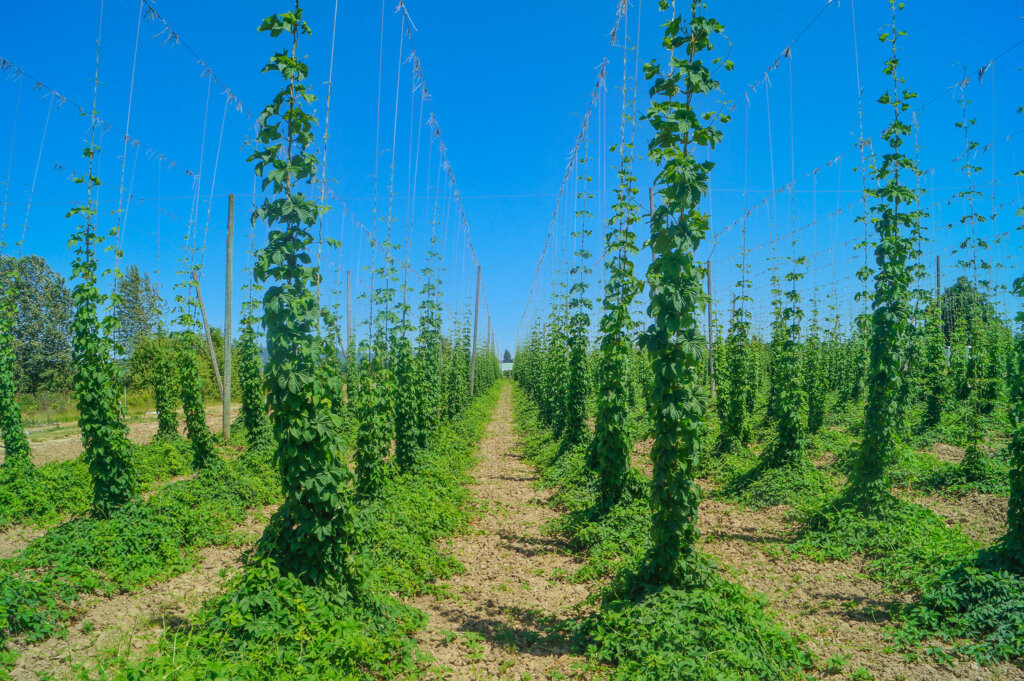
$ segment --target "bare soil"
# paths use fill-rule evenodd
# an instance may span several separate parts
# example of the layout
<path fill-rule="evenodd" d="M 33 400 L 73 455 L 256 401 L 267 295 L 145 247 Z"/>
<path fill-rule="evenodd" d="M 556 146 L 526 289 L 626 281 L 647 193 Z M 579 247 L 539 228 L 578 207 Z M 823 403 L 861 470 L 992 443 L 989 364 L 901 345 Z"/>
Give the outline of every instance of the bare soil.
<path fill-rule="evenodd" d="M 0 531 L 0 559 L 9 558 L 24 549 L 32 540 L 45 534 L 47 529 L 42 527 L 24 526 L 11 526 Z"/>
<path fill-rule="evenodd" d="M 957 497 L 951 497 L 938 494 L 913 497 L 913 501 L 927 507 L 947 520 L 948 524 L 957 526 L 971 538 L 983 544 L 991 544 L 1006 532 L 1008 498 L 1004 496 L 974 492 Z"/>
<path fill-rule="evenodd" d="M 68 425 L 55 431 L 56 437 L 30 443 L 33 462 L 38 465 L 59 461 L 71 460 L 80 456 L 83 450 L 80 436 L 77 426 Z M 139 444 L 148 444 L 156 434 L 158 427 L 155 413 L 148 414 L 141 420 L 129 423 L 129 440 Z M 220 434 L 223 421 L 221 407 L 207 407 L 207 423 L 214 433 Z M 184 419 L 179 417 L 179 432 L 184 433 Z M 238 415 L 238 406 L 232 406 L 232 420 Z M 4 457 L 4 448 L 0 443 L 0 464 Z"/>
<path fill-rule="evenodd" d="M 935 443 L 932 448 L 931 453 L 936 456 L 939 460 L 953 464 L 959 464 L 962 460 L 965 454 L 965 449 L 944 443 Z"/>
<path fill-rule="evenodd" d="M 949 666 L 927 661 L 908 662 L 902 653 L 891 650 L 886 635 L 889 607 L 910 598 L 904 595 L 896 596 L 863 574 L 863 560 L 819 562 L 791 555 L 785 550 L 795 537 L 797 524 L 788 518 L 791 508 L 783 506 L 754 511 L 716 500 L 703 499 L 699 509 L 702 550 L 716 559 L 724 573 L 750 590 L 764 595 L 787 629 L 806 638 L 806 646 L 819 656 L 820 678 L 846 679 L 862 666 L 875 681 L 1000 681 L 1024 678 L 1024 669 L 1009 663 L 983 668 L 968 660 Z M 913 501 L 924 504 L 981 543 L 990 543 L 1004 533 L 1007 498 L 996 495 L 973 493 L 956 498 L 941 495 L 913 496 Z M 649 475 L 651 440 L 636 442 L 633 454 L 633 464 Z M 956 463 L 963 457 L 963 449 L 938 443 L 932 452 L 944 460 Z M 828 675 L 823 670 L 828 659 L 843 658 L 843 672 Z M 711 483 L 701 479 L 700 485 L 707 490 Z"/>
<path fill-rule="evenodd" d="M 70 681 L 78 678 L 77 666 L 95 670 L 110 665 L 118 665 L 125 657 L 137 658 L 153 645 L 165 629 L 187 627 L 190 618 L 206 600 L 218 593 L 225 580 L 240 568 L 242 557 L 252 547 L 251 543 L 243 547 L 212 547 L 200 550 L 200 563 L 194 570 L 138 591 L 110 597 L 93 597 L 81 603 L 80 616 L 69 628 L 65 638 L 56 638 L 32 645 L 14 645 L 20 656 L 11 672 L 11 681 L 33 681 L 45 676 L 56 681 Z M 250 518 L 237 529 L 257 537 L 276 507 L 267 507 L 251 514 Z"/>
<path fill-rule="evenodd" d="M 787 519 L 788 507 L 776 507 L 757 511 L 742 509 L 717 500 L 703 500 L 698 514 L 704 551 L 718 560 L 725 573 L 750 590 L 765 595 L 783 625 L 793 632 L 807 637 L 807 647 L 818 655 L 822 669 L 830 658 L 845 659 L 842 675 L 822 674 L 822 678 L 847 678 L 861 666 L 877 681 L 998 681 L 1024 678 L 1024 671 L 1009 663 L 983 668 L 972 662 L 963 661 L 951 666 L 925 661 L 908 662 L 902 653 L 890 650 L 886 634 L 889 607 L 908 598 L 887 593 L 884 586 L 863 576 L 863 560 L 819 562 L 791 555 L 784 550 L 792 540 L 797 526 Z M 975 519 L 976 507 L 987 509 L 996 504 L 993 500 L 964 498 L 959 500 L 942 498 L 947 513 Z M 990 534 L 996 530 L 983 524 L 977 531 Z"/>
<path fill-rule="evenodd" d="M 411 604 L 429 614 L 428 626 L 417 635 L 421 648 L 430 653 L 436 662 L 435 678 L 456 681 L 484 679 L 547 679 L 558 673 L 573 677 L 575 663 L 583 661 L 569 654 L 567 641 L 551 631 L 561 619 L 573 615 L 574 608 L 588 596 L 588 587 L 566 581 L 581 564 L 560 541 L 545 534 L 542 527 L 557 514 L 546 506 L 547 495 L 539 489 L 534 468 L 522 459 L 512 428 L 510 385 L 506 384 L 478 451 L 479 461 L 472 472 L 476 482 L 469 487 L 482 511 L 469 534 L 453 539 L 447 548 L 465 567 L 465 572 L 444 582 L 445 597 L 425 596 L 412 599 Z"/>

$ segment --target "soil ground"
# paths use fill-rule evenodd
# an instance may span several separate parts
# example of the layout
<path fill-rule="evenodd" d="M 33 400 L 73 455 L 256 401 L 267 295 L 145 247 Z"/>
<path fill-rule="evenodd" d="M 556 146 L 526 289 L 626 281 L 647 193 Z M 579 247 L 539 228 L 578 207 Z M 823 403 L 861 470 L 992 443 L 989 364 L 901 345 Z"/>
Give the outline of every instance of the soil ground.
<path fill-rule="evenodd" d="M 512 392 L 507 382 L 478 449 L 471 490 L 479 511 L 470 532 L 447 541 L 445 548 L 465 566 L 464 572 L 438 585 L 440 596 L 424 595 L 410 602 L 428 614 L 428 624 L 417 636 L 421 647 L 434 658 L 433 678 L 449 681 L 576 678 L 584 660 L 571 654 L 567 641 L 557 632 L 560 622 L 580 616 L 582 604 L 599 585 L 572 584 L 566 577 L 579 569 L 583 561 L 543 528 L 556 515 L 533 467 L 525 461 L 512 426 Z M 765 595 L 784 627 L 806 638 L 806 645 L 818 655 L 823 669 L 827 660 L 841 661 L 842 672 L 817 674 L 824 679 L 870 678 L 876 681 L 1024 681 L 1024 668 L 1006 663 L 985 669 L 965 660 L 949 667 L 928 661 L 909 661 L 889 647 L 886 632 L 888 606 L 901 599 L 864 575 L 862 560 L 819 562 L 789 554 L 785 549 L 798 528 L 785 506 L 756 511 L 705 498 L 699 509 L 703 551 L 717 559 L 724 573 L 751 590 Z M 140 592 L 86 602 L 67 638 L 24 647 L 12 679 L 35 679 L 47 672 L 57 679 L 70 679 L 74 663 L 92 667 L 118 652 L 141 653 L 164 628 L 185 622 L 203 600 L 218 592 L 225 573 L 237 567 L 241 549 L 206 549 L 196 570 Z M 978 540 L 986 543 L 1003 532 L 1006 499 L 995 495 L 970 494 L 959 498 L 942 496 L 914 497 Z M 649 442 L 638 442 L 634 454 L 638 466 L 649 470 Z M 267 509 L 252 518 L 248 530 L 259 533 L 267 517 Z M 21 543 L 26 538 L 3 535 L 0 542 Z"/>
<path fill-rule="evenodd" d="M 807 646 L 824 662 L 832 658 L 844 658 L 843 673 L 822 678 L 846 679 L 862 666 L 877 681 L 1004 681 L 1024 679 L 1024 671 L 1008 663 L 985 668 L 968 661 L 949 666 L 927 661 L 907 662 L 902 653 L 886 650 L 890 643 L 886 640 L 887 608 L 901 599 L 886 592 L 882 585 L 863 576 L 862 560 L 820 562 L 785 554 L 785 546 L 793 537 L 796 527 L 785 519 L 789 508 L 779 507 L 759 511 L 745 510 L 715 500 L 704 500 L 700 505 L 699 518 L 704 551 L 717 559 L 726 573 L 749 589 L 764 594 L 785 628 L 807 637 Z"/>
<path fill-rule="evenodd" d="M 91 670 L 103 666 L 105 661 L 140 656 L 155 642 L 164 629 L 188 626 L 191 615 L 208 599 L 218 593 L 225 580 L 239 568 L 243 556 L 252 546 L 248 544 L 242 547 L 212 547 L 201 550 L 199 563 L 195 569 L 163 582 L 132 592 L 110 597 L 91 597 L 82 602 L 77 620 L 70 625 L 65 638 L 53 638 L 38 644 L 14 646 L 21 653 L 10 675 L 11 681 L 35 681 L 40 678 L 67 681 L 79 678 L 75 668 L 80 665 Z M 251 515 L 248 521 L 238 528 L 256 539 L 276 507 L 267 507 Z"/>
<path fill-rule="evenodd" d="M 30 444 L 33 462 L 38 465 L 59 461 L 71 460 L 79 456 L 83 451 L 79 430 L 75 424 L 62 424 L 55 428 L 32 432 L 30 436 Z M 158 426 L 155 413 L 148 413 L 140 420 L 129 423 L 129 439 L 139 444 L 148 444 L 156 433 Z M 223 422 L 221 406 L 206 408 L 208 425 L 215 434 L 220 434 Z M 238 405 L 232 405 L 232 420 L 238 415 Z M 179 415 L 179 431 L 184 433 L 184 419 Z M 0 464 L 4 458 L 4 448 L 0 443 Z M 47 437 L 50 433 L 54 437 Z"/>

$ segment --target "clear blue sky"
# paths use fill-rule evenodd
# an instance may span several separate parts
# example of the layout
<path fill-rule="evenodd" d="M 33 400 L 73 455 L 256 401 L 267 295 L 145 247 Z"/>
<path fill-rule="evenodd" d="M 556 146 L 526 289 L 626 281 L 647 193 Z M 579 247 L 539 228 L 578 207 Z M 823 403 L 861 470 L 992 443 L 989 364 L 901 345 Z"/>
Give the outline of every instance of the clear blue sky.
<path fill-rule="evenodd" d="M 600 215 L 607 217 L 616 159 L 599 151 L 618 140 L 622 51 L 608 48 L 617 0 L 501 3 L 406 0 L 431 100 L 425 115 L 434 110 L 463 201 L 499 348 L 513 347 L 572 145 L 587 109 L 600 61 L 609 53 L 608 92 L 593 115 L 590 139 L 595 191 L 592 250 L 599 251 Z M 746 223 L 759 320 L 767 308 L 767 259 L 777 254 L 811 256 L 807 283 L 845 313 L 854 310 L 855 271 L 864 258 L 854 247 L 864 228 L 854 220 L 859 208 L 857 77 L 863 86 L 865 135 L 876 137 L 885 118 L 875 100 L 886 86 L 879 69 L 886 50 L 874 37 L 888 18 L 888 4 L 879 0 L 802 0 L 788 3 L 712 2 L 708 12 L 724 22 L 736 70 L 724 76 L 720 99 L 735 107 L 712 179 L 715 297 L 727 302 L 741 243 L 744 205 L 757 209 Z M 106 1 L 103 10 L 99 115 L 113 126 L 103 137 L 100 207 L 103 224 L 112 225 L 124 181 L 125 261 L 156 272 L 169 296 L 190 223 L 205 251 L 204 292 L 213 319 L 222 316 L 225 194 L 239 194 L 235 282 L 242 283 L 253 180 L 243 147 L 254 121 L 225 104 L 222 86 L 210 82 L 186 45 L 173 45 L 160 23 L 140 14 L 137 0 Z M 954 124 L 961 114 L 952 87 L 968 69 L 980 173 L 978 212 L 999 214 L 980 233 L 1004 238 L 988 259 L 1006 266 L 995 275 L 1003 281 L 1019 275 L 1022 236 L 1012 212 L 1020 204 L 1024 117 L 1015 113 L 1024 100 L 1024 6 L 1018 1 L 917 1 L 902 14 L 904 77 L 921 98 L 919 139 L 923 186 L 936 188 L 924 199 L 932 241 L 925 247 L 930 262 L 940 254 L 949 277 L 956 273 L 954 249 L 963 237 L 963 203 L 953 196 L 966 182 L 959 171 L 964 138 Z M 365 285 L 370 254 L 362 224 L 371 229 L 376 165 L 381 215 L 387 210 L 396 87 L 399 95 L 392 227 L 416 264 L 422 261 L 429 207 L 437 182 L 437 158 L 411 89 L 408 39 L 399 44 L 402 19 L 385 0 L 383 66 L 379 71 L 381 6 L 374 2 L 339 2 L 327 164 L 335 210 L 327 218 L 328 235 L 344 238 L 343 254 L 325 259 L 328 277 L 352 269 L 356 292 Z M 67 209 L 84 197 L 69 175 L 80 171 L 87 121 L 33 85 L 36 79 L 76 103 L 89 107 L 100 6 L 96 0 L 55 1 L 8 6 L 0 32 L 0 56 L 33 76 L 0 80 L 0 178 L 7 187 L 7 243 L 19 240 L 31 199 L 25 251 L 44 256 L 58 271 L 69 273 Z M 259 111 L 278 83 L 259 71 L 277 43 L 255 31 L 264 16 L 289 4 L 262 0 L 244 3 L 178 1 L 155 4 L 161 16 L 251 113 Z M 458 312 L 472 297 L 473 269 L 460 226 L 443 205 L 449 307 Z M 322 0 L 306 8 L 315 35 L 302 45 L 318 93 L 326 94 L 334 2 Z M 659 55 L 660 21 L 654 0 L 628 11 L 629 35 L 638 35 L 642 60 Z M 537 311 L 571 222 L 573 198 L 570 184 L 528 318 Z M 122 147 L 130 100 L 132 137 L 168 160 L 158 160 L 144 147 Z M 637 164 L 643 205 L 653 169 L 642 160 Z M 790 58 L 761 79 L 795 37 Z M 647 127 L 638 124 L 638 151 L 646 145 Z M 979 85 L 976 70 L 998 56 Z M 407 201 L 414 176 L 417 201 Z"/>

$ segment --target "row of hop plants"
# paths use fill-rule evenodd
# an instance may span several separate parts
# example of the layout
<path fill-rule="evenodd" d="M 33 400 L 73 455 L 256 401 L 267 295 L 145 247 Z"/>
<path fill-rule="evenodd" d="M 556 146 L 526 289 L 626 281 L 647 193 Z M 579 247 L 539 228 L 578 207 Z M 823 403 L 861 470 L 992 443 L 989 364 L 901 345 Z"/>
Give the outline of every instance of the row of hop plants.
<path fill-rule="evenodd" d="M 269 225 L 268 245 L 258 253 L 253 278 L 263 290 L 262 320 L 267 350 L 264 385 L 271 417 L 273 454 L 280 470 L 284 501 L 261 539 L 258 554 L 273 560 L 279 570 L 312 585 L 334 585 L 357 597 L 363 592 L 364 576 L 358 561 L 361 538 L 356 518 L 359 505 L 376 501 L 389 477 L 416 472 L 433 433 L 465 409 L 474 395 L 488 389 L 500 376 L 500 366 L 489 339 L 477 350 L 471 392 L 472 346 L 468 313 L 449 336 L 443 333 L 441 263 L 434 238 L 430 243 L 416 321 L 407 284 L 409 265 L 396 260 L 397 246 L 386 239 L 372 244 L 380 264 L 371 269 L 370 316 L 363 341 L 342 337 L 338 317 L 320 304 L 321 273 L 313 258 L 313 228 L 321 220 L 324 207 L 304 192 L 319 182 L 319 160 L 312 151 L 317 120 L 306 108 L 317 99 L 307 87 L 308 68 L 299 58 L 299 40 L 311 33 L 297 2 L 294 11 L 270 16 L 259 29 L 274 38 L 285 37 L 285 47 L 271 57 L 263 71 L 280 75 L 283 86 L 259 116 L 260 130 L 250 159 L 268 197 L 253 213 L 253 224 Z M 351 452 L 344 437 L 352 432 Z"/>
<path fill-rule="evenodd" d="M 963 276 L 942 294 L 928 295 L 922 249 L 920 173 L 905 144 L 913 131 L 907 113 L 915 96 L 900 77 L 900 5 L 893 1 L 892 22 L 878 37 L 888 52 L 883 69 L 892 86 L 878 100 L 890 117 L 881 137 L 885 150 L 872 160 L 864 220 L 874 233 L 863 246 L 874 250 L 874 267 L 863 270 L 865 313 L 846 324 L 837 312 L 823 319 L 816 300 L 801 300 L 804 258 L 790 258 L 788 271 L 773 276 L 773 315 L 768 338 L 761 339 L 752 331 L 745 264 L 732 299 L 727 331 L 714 348 L 718 367 L 710 377 L 700 319 L 710 301 L 702 288 L 704 269 L 696 254 L 708 230 L 702 203 L 713 162 L 696 160 L 695 148 L 719 144 L 727 117 L 698 111 L 694 103 L 718 87 L 702 54 L 722 28 L 695 3 L 687 19 L 665 1 L 668 68 L 652 62 L 644 67 L 651 87 L 649 156 L 659 170 L 654 187 L 660 199 L 649 218 L 652 259 L 644 284 L 634 277 L 635 226 L 639 221 L 629 154 L 623 153 L 613 214 L 604 242 L 605 286 L 597 346 L 591 352 L 596 387 L 593 436 L 587 428 L 589 414 L 578 409 L 589 378 L 580 359 L 581 287 L 577 275 L 585 270 L 585 231 L 577 227 L 577 261 L 555 281 L 548 318 L 534 325 L 518 347 L 514 377 L 566 452 L 583 440 L 588 442 L 587 466 L 599 489 L 594 518 L 631 500 L 633 438 L 650 436 L 652 476 L 646 485 L 650 511 L 649 549 L 641 562 L 618 580 L 619 593 L 638 599 L 667 585 L 692 590 L 713 583 L 713 570 L 697 551 L 696 515 L 701 493 L 695 479 L 702 460 L 747 451 L 757 429 L 768 440 L 752 469 L 731 483 L 733 493 L 769 493 L 773 503 L 792 503 L 829 486 L 809 460 L 810 438 L 833 420 L 861 410 L 856 429 L 862 440 L 849 461 L 849 478 L 839 496 L 806 520 L 805 543 L 871 552 L 928 514 L 892 494 L 894 474 L 915 441 L 941 438 L 940 422 L 961 421 L 967 447 L 956 477 L 967 482 L 996 478 L 1010 493 L 1007 534 L 976 561 L 982 570 L 1023 573 L 1024 468 L 1021 464 L 1022 339 L 988 302 L 996 294 L 977 225 L 987 219 L 973 211 L 978 194 L 971 187 L 972 120 L 964 116 L 966 191 L 959 197 L 970 207 L 961 223 L 968 233 L 960 247 Z M 988 430 L 1007 428 L 1014 432 L 1007 450 L 1010 468 L 994 466 L 982 442 Z M 638 376 L 651 421 L 642 434 L 629 429 L 630 399 Z M 630 311 L 634 295 L 647 286 L 649 327 L 641 332 Z M 707 448 L 711 406 L 717 418 L 718 438 Z M 629 358 L 638 356 L 650 370 L 634 372 Z M 978 581 L 962 603 L 977 603 Z M 717 389 L 713 403 L 709 394 L 712 378 Z"/>
<path fill-rule="evenodd" d="M 75 183 L 85 188 L 85 200 L 68 211 L 67 217 L 77 223 L 68 242 L 74 256 L 72 267 L 74 314 L 72 327 L 73 377 L 83 448 L 83 460 L 87 463 L 93 484 L 92 514 L 105 519 L 139 495 L 133 467 L 134 445 L 129 440 L 123 405 L 119 399 L 124 382 L 123 365 L 114 359 L 125 355 L 117 340 L 118 322 L 113 312 L 119 302 L 116 283 L 121 275 L 117 265 L 124 255 L 109 243 L 116 242 L 118 226 L 105 232 L 100 228 L 94 198 L 99 181 L 94 172 L 100 150 L 95 140 L 95 112 L 90 137 L 82 155 L 86 162 L 86 172 L 74 178 Z M 208 467 L 216 462 L 213 438 L 206 424 L 202 382 L 194 326 L 187 311 L 188 295 L 177 295 L 183 331 L 168 335 L 161 330 L 155 341 L 154 393 L 158 417 L 157 441 L 178 439 L 177 409 L 182 406 L 196 470 Z M 8 452 L 3 466 L 6 481 L 31 485 L 37 478 L 14 394 L 10 334 L 4 332 L 0 347 L 0 426 Z M 15 313 L 7 285 L 0 296 L 0 326 L 9 329 Z M 113 280 L 112 294 L 101 291 L 103 280 Z M 101 270 L 101 256 L 113 259 L 113 265 Z M 94 99 L 99 89 L 95 78 Z"/>
<path fill-rule="evenodd" d="M 283 571 L 311 582 L 337 580 L 353 588 L 360 582 L 349 560 L 358 550 L 353 508 L 379 494 L 383 477 L 414 471 L 430 436 L 500 378 L 500 365 L 489 336 L 476 352 L 474 372 L 470 314 L 462 315 L 451 334 L 442 332 L 441 259 L 432 240 L 418 310 L 418 329 L 404 288 L 397 286 L 398 269 L 390 244 L 376 244 L 385 262 L 375 273 L 379 286 L 368 294 L 379 311 L 370 323 L 369 340 L 358 344 L 341 334 L 338 318 L 319 304 L 320 270 L 313 264 L 311 227 L 321 219 L 322 206 L 302 192 L 318 180 L 318 160 L 310 150 L 317 120 L 303 108 L 316 100 L 305 84 L 309 69 L 297 56 L 299 37 L 310 33 L 298 5 L 295 11 L 269 17 L 260 30 L 290 39 L 290 47 L 273 55 L 264 71 L 280 74 L 285 84 L 260 115 L 260 129 L 250 158 L 269 198 L 254 210 L 252 223 L 269 225 L 268 244 L 257 255 L 235 351 L 242 402 L 238 422 L 249 450 L 275 458 L 285 500 L 261 541 L 261 554 L 274 558 Z M 107 518 L 138 496 L 132 472 L 132 449 L 121 404 L 116 320 L 109 312 L 116 301 L 100 290 L 104 278 L 117 278 L 116 267 L 101 273 L 100 261 L 108 238 L 98 227 L 93 193 L 99 181 L 92 172 L 100 150 L 92 139 L 84 152 L 89 171 L 75 180 L 86 189 L 86 200 L 68 213 L 78 223 L 70 242 L 74 252 L 75 309 L 74 328 L 75 385 L 86 461 L 93 481 L 93 514 Z M 185 248 L 176 291 L 175 331 L 159 330 L 155 344 L 154 392 L 159 441 L 179 439 L 178 414 L 182 410 L 195 470 L 215 468 L 224 454 L 206 423 L 194 283 L 198 273 L 193 252 Z M 5 478 L 31 478 L 34 470 L 15 395 L 9 334 L 3 334 L 0 343 L 0 425 L 7 453 L 3 467 Z M 0 327 L 9 328 L 16 314 L 5 286 L 0 302 Z M 345 459 L 350 455 L 355 464 L 353 472 Z"/>

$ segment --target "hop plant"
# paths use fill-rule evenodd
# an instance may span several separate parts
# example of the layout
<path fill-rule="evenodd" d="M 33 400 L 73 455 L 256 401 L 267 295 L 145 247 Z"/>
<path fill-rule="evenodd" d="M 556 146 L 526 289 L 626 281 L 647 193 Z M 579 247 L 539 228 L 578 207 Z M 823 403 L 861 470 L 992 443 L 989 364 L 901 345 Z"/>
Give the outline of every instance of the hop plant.
<path fill-rule="evenodd" d="M 403 332 L 395 335 L 393 342 L 395 361 L 395 379 L 398 392 L 401 397 L 395 404 L 395 463 L 400 471 L 407 471 L 415 468 L 422 443 L 422 435 L 425 430 L 422 420 L 423 397 L 422 384 L 418 363 L 409 339 Z"/>
<path fill-rule="evenodd" d="M 938 425 L 950 394 L 950 386 L 946 358 L 946 340 L 942 328 L 941 315 L 939 309 L 940 301 L 937 300 L 925 310 L 925 321 L 923 330 L 922 371 L 922 389 L 925 405 L 925 412 L 922 424 L 925 428 Z"/>
<path fill-rule="evenodd" d="M 718 85 L 702 56 L 712 48 L 712 38 L 723 31 L 722 24 L 698 11 L 702 5 L 693 2 L 688 22 L 673 11 L 666 23 L 663 44 L 669 52 L 667 68 L 652 60 L 643 69 L 650 86 L 651 103 L 646 116 L 654 131 L 648 154 L 659 170 L 655 181 L 662 202 L 652 214 L 650 244 L 654 257 L 647 276 L 650 289 L 649 314 L 654 321 L 641 338 L 651 357 L 654 376 L 650 404 L 654 440 L 651 455 L 654 464 L 651 487 L 651 545 L 641 579 L 647 584 L 699 583 L 706 577 L 696 554 L 696 518 L 700 495 L 694 477 L 699 461 L 707 398 L 700 377 L 704 364 L 704 344 L 700 338 L 698 316 L 708 302 L 702 286 L 703 273 L 695 261 L 695 252 L 708 231 L 708 217 L 699 209 L 714 162 L 696 160 L 695 147 L 714 147 L 723 137 L 716 125 L 728 117 L 712 114 L 703 118 L 696 109 L 694 99 L 710 94 Z M 670 3 L 661 0 L 658 6 L 667 13 Z"/>
<path fill-rule="evenodd" d="M 867 380 L 868 392 L 865 414 L 864 437 L 850 477 L 850 488 L 854 501 L 861 511 L 870 514 L 881 513 L 890 507 L 891 497 L 888 488 L 888 474 L 897 457 L 901 444 L 900 435 L 905 407 L 903 396 L 904 366 L 910 329 L 908 319 L 911 282 L 915 274 L 909 263 L 917 256 L 911 236 L 918 230 L 922 212 L 918 207 L 921 190 L 907 185 L 907 176 L 915 177 L 920 173 L 914 160 L 903 152 L 902 145 L 912 129 L 902 118 L 915 94 L 907 89 L 899 73 L 899 56 L 898 39 L 903 33 L 896 28 L 897 0 L 890 0 L 892 19 L 891 27 L 880 33 L 879 40 L 889 45 L 892 55 L 886 60 L 883 71 L 892 78 L 892 89 L 879 97 L 879 103 L 890 108 L 893 118 L 881 136 L 888 149 L 872 172 L 878 187 L 866 190 L 875 201 L 870 218 L 876 232 L 874 288 L 869 349 L 870 355 Z"/>
<path fill-rule="evenodd" d="M 1009 374 L 1010 394 L 1009 413 L 1014 429 L 1007 450 L 1010 460 L 1010 492 L 1007 513 L 1007 532 L 999 543 L 1000 552 L 1011 568 L 1018 573 L 1024 573 L 1024 309 L 1017 312 L 1017 320 L 1020 326 L 1018 331 L 1014 357 Z M 1013 290 L 1018 299 L 1024 301 L 1024 276 L 1015 280 Z M 1024 218 L 1024 208 L 1020 208 L 1018 215 Z"/>
<path fill-rule="evenodd" d="M 76 305 L 72 328 L 72 351 L 75 370 L 73 380 L 77 401 L 84 454 L 93 482 L 93 513 L 100 518 L 107 517 L 134 497 L 135 487 L 131 465 L 132 451 L 117 394 L 116 364 L 110 361 L 112 352 L 110 338 L 118 323 L 110 316 L 100 317 L 100 308 L 108 299 L 98 288 L 96 248 L 104 240 L 97 234 L 94 224 L 93 190 L 100 182 L 92 173 L 98 147 L 91 143 L 83 153 L 89 164 L 88 174 L 75 180 L 87 187 L 87 202 L 69 210 L 68 217 L 77 217 L 82 221 L 69 241 L 74 253 L 73 276 L 76 281 L 73 294 Z"/>
<path fill-rule="evenodd" d="M 804 383 L 807 400 L 807 431 L 812 434 L 817 433 L 824 424 L 826 413 L 828 394 L 827 376 L 825 370 L 825 351 L 822 341 L 820 328 L 818 324 L 818 312 L 816 302 L 810 329 L 805 346 L 804 375 Z"/>
<path fill-rule="evenodd" d="M 158 430 L 153 439 L 159 441 L 171 441 L 179 438 L 177 415 L 177 406 L 180 394 L 177 389 L 176 373 L 169 339 L 165 336 L 161 335 L 158 342 L 154 375 L 154 393 L 158 424 Z"/>
<path fill-rule="evenodd" d="M 616 199 L 605 240 L 605 267 L 607 275 L 602 305 L 603 313 L 600 323 L 601 334 L 597 372 L 598 391 L 594 438 L 591 445 L 591 461 L 598 474 L 601 507 L 608 509 L 620 500 L 627 486 L 632 446 L 629 417 L 630 405 L 632 337 L 635 325 L 631 316 L 632 302 L 642 286 L 634 274 L 633 256 L 638 252 L 634 227 L 639 220 L 634 199 L 637 192 L 632 169 L 632 146 L 623 142 Z"/>
<path fill-rule="evenodd" d="M 358 425 L 354 458 L 356 477 L 356 491 L 359 497 L 365 499 L 374 499 L 382 489 L 387 476 L 387 458 L 389 454 L 394 431 L 394 422 L 389 386 L 391 378 L 385 355 L 386 345 L 374 344 L 372 357 L 364 362 L 359 374 L 359 384 L 357 402 L 357 415 Z M 364 348 L 364 355 L 369 353 Z"/>
<path fill-rule="evenodd" d="M 14 354 L 12 344 L 16 305 L 12 294 L 15 274 L 12 267 L 11 271 L 5 270 L 0 271 L 0 277 L 7 279 L 0 290 L 0 433 L 3 437 L 5 450 L 3 469 L 17 473 L 30 469 L 32 466 L 29 442 L 23 428 L 20 408 L 16 400 L 16 389 L 14 369 Z"/>
<path fill-rule="evenodd" d="M 251 319 L 246 319 L 237 347 L 239 378 L 241 393 L 241 417 L 246 433 L 248 449 L 253 452 L 268 452 L 273 450 L 274 446 L 271 426 L 267 411 L 263 382 L 262 361 L 259 348 L 256 342 L 256 332 Z"/>
<path fill-rule="evenodd" d="M 197 470 L 208 468 L 218 461 L 214 445 L 214 439 L 206 422 L 206 414 L 203 393 L 202 378 L 199 371 L 199 339 L 193 334 L 185 334 L 179 340 L 177 358 L 177 369 L 188 438 L 193 450 L 193 467 Z"/>
<path fill-rule="evenodd" d="M 589 371 L 587 360 L 588 333 L 590 322 L 588 311 L 592 305 L 587 295 L 588 286 L 587 278 L 591 272 L 588 262 L 591 256 L 585 242 L 591 232 L 587 226 L 587 219 L 591 216 L 586 207 L 588 199 L 594 199 L 588 189 L 582 189 L 579 195 L 582 207 L 577 213 L 577 225 L 571 236 L 577 243 L 574 266 L 570 269 L 570 276 L 573 280 L 569 291 L 568 312 L 568 367 L 564 413 L 563 442 L 570 447 L 583 442 L 587 434 L 587 404 L 590 390 Z M 590 179 L 585 170 L 587 160 L 585 154 L 580 163 L 580 185 L 587 187 Z"/>
<path fill-rule="evenodd" d="M 314 265 L 310 251 L 320 206 L 297 189 L 316 182 L 319 162 L 308 149 L 314 142 L 315 118 L 301 108 L 316 101 L 304 84 L 309 68 L 297 57 L 300 36 L 311 34 L 297 1 L 293 11 L 267 17 L 258 30 L 275 38 L 283 35 L 290 39 L 290 47 L 273 54 L 263 71 L 280 75 L 285 84 L 260 114 L 257 147 L 249 158 L 269 195 L 253 214 L 253 222 L 269 224 L 268 245 L 259 253 L 253 274 L 258 284 L 268 284 L 263 299 L 263 318 L 269 358 L 265 379 L 276 444 L 275 455 L 280 471 L 284 501 L 261 539 L 260 550 L 275 558 L 282 570 L 310 583 L 333 582 L 353 591 L 361 584 L 356 559 L 358 543 L 350 471 L 342 460 L 341 421 L 330 408 L 330 395 L 316 378 L 323 347 L 317 334 L 320 317 L 319 302 L 314 289 L 320 280 L 319 268 Z"/>
<path fill-rule="evenodd" d="M 804 275 L 801 269 L 807 261 L 804 257 L 793 259 L 793 270 L 786 275 L 786 281 L 790 285 L 784 294 L 784 306 L 780 314 L 781 326 L 774 379 L 777 383 L 775 391 L 776 439 L 766 454 L 768 464 L 775 468 L 794 465 L 805 456 L 807 423 L 804 411 L 806 400 L 799 346 L 803 313 L 800 305 L 801 299 L 797 285 Z"/>
<path fill-rule="evenodd" d="M 750 313 L 744 304 L 753 300 L 745 292 L 750 283 L 746 278 L 745 266 L 740 264 L 741 277 L 737 284 L 739 291 L 733 298 L 728 332 L 726 337 L 724 358 L 718 390 L 718 403 L 721 425 L 721 430 L 717 450 L 722 453 L 735 451 L 749 442 L 750 433 L 748 401 L 752 398 L 754 388 L 751 372 L 754 359 L 751 354 L 750 339 Z"/>

